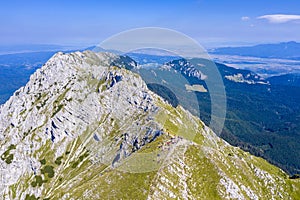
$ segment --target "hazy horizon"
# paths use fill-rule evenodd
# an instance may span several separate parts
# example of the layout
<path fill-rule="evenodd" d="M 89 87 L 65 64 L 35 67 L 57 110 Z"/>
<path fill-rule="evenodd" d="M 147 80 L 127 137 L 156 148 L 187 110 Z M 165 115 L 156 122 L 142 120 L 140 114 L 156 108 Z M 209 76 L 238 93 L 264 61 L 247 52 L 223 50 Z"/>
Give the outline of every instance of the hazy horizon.
<path fill-rule="evenodd" d="M 95 46 L 97 46 L 100 42 L 99 43 L 83 44 L 60 44 L 56 43 L 50 44 L 44 44 L 40 43 L 36 44 L 0 44 L 0 55 L 7 50 L 8 54 L 9 52 L 13 53 L 15 52 L 22 53 L 23 50 L 25 54 L 27 52 L 45 51 L 66 50 L 72 50 L 88 48 Z M 201 43 L 197 41 L 198 43 L 208 50 L 210 49 L 226 47 L 247 47 L 264 44 L 277 44 L 282 43 L 293 42 L 300 43 L 300 41 L 288 40 L 287 41 L 269 42 L 234 42 L 212 43 Z"/>

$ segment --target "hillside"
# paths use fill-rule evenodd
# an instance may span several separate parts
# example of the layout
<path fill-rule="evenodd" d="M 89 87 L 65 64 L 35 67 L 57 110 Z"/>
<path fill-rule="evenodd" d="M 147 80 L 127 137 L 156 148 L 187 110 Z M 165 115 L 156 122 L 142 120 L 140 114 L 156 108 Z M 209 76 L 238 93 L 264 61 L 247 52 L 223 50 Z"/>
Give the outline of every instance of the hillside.
<path fill-rule="evenodd" d="M 203 122 L 179 105 L 172 106 L 147 88 L 146 84 L 139 75 L 127 70 L 135 67 L 136 63 L 128 57 L 122 57 L 109 53 L 95 53 L 88 51 L 67 54 L 57 53 L 40 69 L 33 74 L 26 86 L 21 88 L 4 104 L 0 108 L 0 153 L 1 177 L 0 194 L 2 199 L 175 199 L 297 199 L 300 195 L 300 179 L 290 179 L 286 173 L 262 159 L 251 155 L 217 137 Z"/>
<path fill-rule="evenodd" d="M 233 68 L 226 65 L 203 59 L 181 59 L 171 61 L 159 67 L 153 68 L 142 68 L 137 70 L 148 85 L 149 89 L 162 96 L 167 96 L 169 92 L 158 87 L 159 88 L 152 87 L 153 83 L 158 83 L 163 86 L 171 89 L 176 97 L 175 101 L 168 101 L 172 104 L 179 104 L 194 115 L 199 117 L 205 124 L 209 125 L 212 120 L 212 116 L 216 116 L 224 110 L 226 110 L 226 116 L 223 130 L 218 132 L 220 136 L 232 145 L 237 146 L 252 154 L 263 158 L 283 169 L 292 176 L 300 173 L 300 157 L 298 156 L 300 152 L 299 123 L 299 112 L 300 92 L 298 88 L 293 86 L 297 84 L 297 76 L 295 75 L 274 77 L 266 79 L 251 71 L 247 70 Z M 217 98 L 212 99 L 212 94 L 218 90 L 217 85 L 221 88 L 225 85 L 226 94 L 219 90 L 220 95 L 216 93 Z M 214 83 L 219 72 L 221 81 Z M 222 101 L 222 96 L 226 101 L 225 107 Z M 221 108 L 220 112 L 212 112 Z M 213 103 L 213 101 L 219 101 L 219 103 Z M 211 70 L 215 68 L 217 71 Z M 212 125 L 211 127 L 216 130 Z"/>

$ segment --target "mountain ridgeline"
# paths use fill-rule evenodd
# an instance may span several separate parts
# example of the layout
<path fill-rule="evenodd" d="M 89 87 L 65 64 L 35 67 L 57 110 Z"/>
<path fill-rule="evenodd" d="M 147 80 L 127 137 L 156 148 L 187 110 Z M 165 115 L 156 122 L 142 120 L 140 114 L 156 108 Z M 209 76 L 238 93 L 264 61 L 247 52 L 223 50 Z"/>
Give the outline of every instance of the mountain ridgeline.
<path fill-rule="evenodd" d="M 1 178 L 0 191 L 1 199 L 174 199 L 297 199 L 300 194 L 300 183 L 298 179 L 291 179 L 285 172 L 261 158 L 256 157 L 238 148 L 230 145 L 219 137 L 197 117 L 193 115 L 179 104 L 175 106 L 150 90 L 141 76 L 125 68 L 136 68 L 136 63 L 129 59 L 109 53 L 96 53 L 87 51 L 66 54 L 58 52 L 40 69 L 35 72 L 25 86 L 16 91 L 12 97 L 0 107 L 0 150 Z M 163 91 L 169 91 L 164 88 L 156 87 Z"/>
<path fill-rule="evenodd" d="M 265 79 L 250 71 L 230 67 L 216 62 L 216 66 L 221 76 L 226 91 L 227 111 L 224 128 L 220 136 L 232 145 L 237 146 L 253 154 L 264 158 L 288 172 L 291 176 L 300 173 L 300 143 L 299 136 L 300 128 L 299 115 L 300 109 L 299 104 L 300 100 L 299 81 L 299 75 L 294 74 L 278 76 Z M 193 64 L 187 60 L 183 59 L 177 59 L 169 62 L 157 68 L 143 69 L 139 70 L 139 72 L 147 84 L 155 82 L 170 88 L 175 94 L 180 104 L 207 124 L 211 122 L 211 92 L 207 85 L 207 80 L 215 76 L 211 73 L 212 61 L 202 60 L 197 60 L 197 64 Z M 194 90 L 195 99 L 185 85 L 189 85 L 188 87 L 201 86 L 199 90 Z M 156 91 L 156 93 L 161 95 L 161 91 Z"/>
<path fill-rule="evenodd" d="M 218 48 L 211 50 L 211 53 L 217 54 L 230 55 L 251 56 L 252 57 L 273 58 L 292 59 L 300 60 L 300 43 L 294 42 L 295 41 L 291 41 L 289 42 L 284 42 L 276 44 L 262 44 L 253 46 L 237 47 L 226 47 Z"/>

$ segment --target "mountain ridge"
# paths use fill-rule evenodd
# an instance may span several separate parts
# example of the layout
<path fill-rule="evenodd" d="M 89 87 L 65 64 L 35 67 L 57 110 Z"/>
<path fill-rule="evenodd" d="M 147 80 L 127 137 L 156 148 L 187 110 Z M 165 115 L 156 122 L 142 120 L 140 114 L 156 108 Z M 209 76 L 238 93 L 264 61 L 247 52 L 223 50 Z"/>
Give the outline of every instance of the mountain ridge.
<path fill-rule="evenodd" d="M 2 190 L 2 199 L 101 199 L 105 198 L 124 199 L 165 199 L 170 198 L 191 199 L 201 198 L 218 199 L 239 199 L 282 198 L 295 199 L 299 194 L 299 181 L 290 179 L 283 171 L 261 159 L 244 152 L 219 138 L 202 122 L 180 106 L 174 107 L 149 90 L 139 75 L 124 69 L 124 64 L 119 67 L 110 65 L 122 57 L 109 53 L 95 53 L 88 51 L 83 53 L 77 52 L 68 54 L 58 53 L 54 56 L 40 69 L 30 77 L 30 81 L 15 93 L 6 103 L 0 106 L 0 143 Z M 133 67 L 134 63 L 126 63 Z"/>
<path fill-rule="evenodd" d="M 224 47 L 213 49 L 210 52 L 214 54 L 234 55 L 247 56 L 259 57 L 266 58 L 277 58 L 290 59 L 294 59 L 299 60 L 300 56 L 299 49 L 300 51 L 300 43 L 293 41 L 289 41 L 291 42 L 285 42 L 270 44 L 261 44 L 252 46 L 234 47 Z"/>
<path fill-rule="evenodd" d="M 299 173 L 299 164 L 298 155 L 300 151 L 297 147 L 299 143 L 298 132 L 298 111 L 299 93 L 298 89 L 290 84 L 297 84 L 297 79 L 288 79 L 284 77 L 280 77 L 280 83 L 278 79 L 266 79 L 251 71 L 233 68 L 222 64 L 200 59 L 196 61 L 178 60 L 172 61 L 159 68 L 154 68 L 146 69 L 147 73 L 142 71 L 140 73 L 145 81 L 150 83 L 154 81 L 170 88 L 175 92 L 181 105 L 207 124 L 210 124 L 211 118 L 211 107 L 212 103 L 208 92 L 207 81 L 216 74 L 211 73 L 211 68 L 217 68 L 222 78 L 226 90 L 227 110 L 224 128 L 220 136 L 232 145 L 237 146 L 252 154 L 263 158 L 283 169 L 292 176 Z M 197 89 L 193 93 L 196 97 L 192 97 L 189 87 Z M 166 91 L 157 89 L 156 93 L 161 95 L 161 93 L 168 94 Z M 264 115 L 259 114 L 263 107 Z M 296 80 L 289 83 L 287 80 Z M 208 80 L 201 80 L 206 78 Z"/>

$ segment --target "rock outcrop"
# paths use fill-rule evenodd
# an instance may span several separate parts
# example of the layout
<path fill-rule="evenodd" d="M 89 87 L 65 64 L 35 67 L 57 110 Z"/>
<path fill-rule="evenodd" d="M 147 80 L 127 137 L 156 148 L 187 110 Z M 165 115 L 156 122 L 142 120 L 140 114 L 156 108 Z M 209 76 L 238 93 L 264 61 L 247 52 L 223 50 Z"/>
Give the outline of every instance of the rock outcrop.
<path fill-rule="evenodd" d="M 174 107 L 149 90 L 139 75 L 127 70 L 135 67 L 136 63 L 128 57 L 122 57 L 109 53 L 95 53 L 88 51 L 67 54 L 57 53 L 44 66 L 31 76 L 30 81 L 16 92 L 0 109 L 0 167 L 0 199 L 296 199 L 300 197 L 300 182 L 296 179 L 291 179 L 281 170 L 263 160 L 230 145 L 218 137 L 202 122 L 180 106 Z M 194 73 L 191 69 L 188 73 Z"/>

